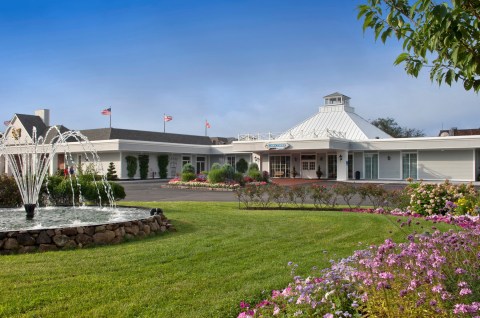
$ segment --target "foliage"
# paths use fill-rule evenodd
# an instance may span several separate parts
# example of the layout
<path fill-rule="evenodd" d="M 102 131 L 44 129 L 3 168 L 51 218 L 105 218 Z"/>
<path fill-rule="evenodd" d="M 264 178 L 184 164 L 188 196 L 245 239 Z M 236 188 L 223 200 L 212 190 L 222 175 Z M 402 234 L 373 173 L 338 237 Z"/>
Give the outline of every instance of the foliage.
<path fill-rule="evenodd" d="M 224 174 L 225 179 L 229 180 L 233 180 L 235 172 L 235 169 L 229 164 L 227 163 L 223 165 L 222 168 L 221 168 Z"/>
<path fill-rule="evenodd" d="M 107 174 L 106 176 L 107 180 L 117 180 L 118 178 L 117 173 L 116 175 L 116 171 L 115 164 L 112 162 L 110 162 L 107 170 Z"/>
<path fill-rule="evenodd" d="M 248 177 L 249 177 L 255 181 L 262 181 L 263 179 L 262 173 L 258 170 L 253 169 L 249 169 L 247 175 L 248 173 Z"/>
<path fill-rule="evenodd" d="M 259 171 L 259 167 L 257 163 L 250 163 L 249 167 L 248 168 L 247 174 L 250 174 L 251 171 Z"/>
<path fill-rule="evenodd" d="M 392 118 L 388 117 L 386 118 L 378 118 L 372 121 L 371 120 L 371 124 L 375 126 L 389 135 L 395 138 L 421 137 L 425 137 L 425 133 L 421 130 L 413 128 L 402 127 Z"/>
<path fill-rule="evenodd" d="M 187 163 L 183 165 L 182 169 L 182 173 L 186 173 L 186 172 L 190 173 L 194 173 L 195 175 L 195 169 L 191 163 Z"/>
<path fill-rule="evenodd" d="M 41 202 L 49 202 L 49 204 L 58 205 L 78 205 L 86 202 L 105 205 L 109 201 L 109 197 L 111 197 L 115 200 L 120 200 L 125 198 L 126 194 L 123 186 L 114 182 L 108 182 L 108 185 L 103 183 L 103 181 L 97 181 L 92 178 L 85 177 L 87 176 L 67 178 L 56 176 L 51 176 L 45 179 L 46 186 L 41 195 Z"/>
<path fill-rule="evenodd" d="M 362 200 L 368 200 L 372 204 L 374 209 L 375 209 L 381 206 L 385 206 L 386 202 L 388 202 L 388 191 L 381 185 L 370 183 L 364 183 L 358 187 L 358 194 L 361 196 Z"/>
<path fill-rule="evenodd" d="M 472 184 L 452 184 L 448 180 L 440 184 L 431 184 L 420 182 L 410 183 L 407 188 L 408 193 L 410 196 L 410 204 L 409 209 L 419 214 L 423 215 L 444 214 L 448 212 L 459 215 L 461 214 L 478 215 L 478 194 L 475 188 Z"/>
<path fill-rule="evenodd" d="M 159 171 L 159 176 L 162 180 L 163 179 L 167 178 L 167 168 L 169 163 L 169 159 L 168 155 L 161 155 L 157 156 L 157 163 Z"/>
<path fill-rule="evenodd" d="M 22 205 L 22 198 L 19 190 L 15 180 L 13 176 L 0 175 L 0 207 L 16 207 Z"/>
<path fill-rule="evenodd" d="M 333 185 L 333 192 L 338 196 L 342 197 L 345 202 L 349 207 L 350 209 L 352 206 L 351 201 L 353 198 L 357 193 L 358 192 L 356 187 L 355 184 L 338 182 L 334 187 Z"/>
<path fill-rule="evenodd" d="M 236 170 L 242 174 L 246 172 L 248 168 L 248 162 L 243 158 L 241 158 L 237 161 L 236 166 Z"/>
<path fill-rule="evenodd" d="M 181 175 L 181 180 L 184 182 L 186 182 L 196 179 L 196 174 L 191 172 L 183 172 Z"/>
<path fill-rule="evenodd" d="M 211 169 L 212 170 L 216 170 L 221 169 L 222 165 L 216 162 L 212 164 Z"/>
<path fill-rule="evenodd" d="M 383 43 L 392 36 L 403 42 L 403 51 L 395 61 L 396 66 L 404 61 L 407 74 L 417 77 L 421 69 L 426 66 L 430 68 L 430 79 L 440 84 L 445 83 L 449 85 L 454 81 L 461 81 L 466 90 L 472 89 L 476 92 L 480 91 L 480 7 L 477 0 L 453 0 L 449 2 L 437 3 L 431 0 L 418 0 L 414 1 L 402 0 L 366 0 L 366 4 L 360 4 L 358 17 L 363 19 L 363 30 L 372 29 L 375 34 L 375 39 L 381 38 Z M 430 56 L 433 60 L 429 61 Z"/>
<path fill-rule="evenodd" d="M 220 169 L 214 169 L 209 172 L 208 177 L 208 182 L 213 184 L 217 183 L 224 182 L 225 178 L 225 172 L 220 166 Z"/>
<path fill-rule="evenodd" d="M 139 155 L 138 157 L 140 174 L 140 178 L 143 179 L 147 179 L 148 175 L 149 163 L 149 155 Z"/>
<path fill-rule="evenodd" d="M 331 189 L 323 185 L 314 185 L 316 184 L 310 186 L 310 196 L 313 200 L 313 203 L 316 208 L 334 207 L 336 203 L 336 197 Z"/>
<path fill-rule="evenodd" d="M 137 170 L 137 158 L 133 156 L 126 156 L 127 166 L 127 176 L 131 179 L 133 179 L 136 174 Z"/>

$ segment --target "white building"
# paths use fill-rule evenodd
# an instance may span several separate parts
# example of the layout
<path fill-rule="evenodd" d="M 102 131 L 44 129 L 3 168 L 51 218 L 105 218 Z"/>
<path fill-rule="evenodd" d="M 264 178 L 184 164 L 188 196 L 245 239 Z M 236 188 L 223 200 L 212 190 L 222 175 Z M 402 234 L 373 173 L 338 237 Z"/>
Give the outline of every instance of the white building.
<path fill-rule="evenodd" d="M 355 109 L 350 106 L 350 98 L 339 93 L 324 96 L 324 103 L 314 115 L 276 137 L 270 134 L 240 134 L 238 140 L 232 141 L 226 138 L 214 138 L 199 136 L 109 128 L 86 130 L 81 131 L 92 143 L 100 156 L 105 172 L 110 162 L 114 162 L 119 178 L 127 179 L 126 156 L 149 155 L 149 178 L 158 177 L 157 155 L 169 155 L 168 176 L 173 177 L 179 174 L 183 165 L 188 162 L 193 164 L 197 172 L 208 170 L 213 163 L 229 163 L 233 165 L 241 158 L 259 164 L 261 169 L 269 172 L 272 177 L 285 178 L 317 178 L 317 170 L 322 171 L 322 178 L 341 180 L 356 179 L 381 180 L 403 180 L 407 178 L 441 181 L 447 179 L 459 181 L 475 181 L 480 173 L 480 136 L 460 136 L 405 138 L 393 138 L 377 128 L 355 113 Z M 42 110 L 33 115 L 15 114 L 11 122 L 14 128 L 9 131 L 30 136 L 34 125 L 40 134 L 49 127 L 49 110 Z M 51 173 L 64 168 L 63 152 L 52 162 Z M 0 172 L 9 172 L 4 159 L 0 157 Z M 73 155 L 77 164 L 82 164 L 82 154 L 79 152 Z M 138 171 L 135 178 L 139 178 Z"/>

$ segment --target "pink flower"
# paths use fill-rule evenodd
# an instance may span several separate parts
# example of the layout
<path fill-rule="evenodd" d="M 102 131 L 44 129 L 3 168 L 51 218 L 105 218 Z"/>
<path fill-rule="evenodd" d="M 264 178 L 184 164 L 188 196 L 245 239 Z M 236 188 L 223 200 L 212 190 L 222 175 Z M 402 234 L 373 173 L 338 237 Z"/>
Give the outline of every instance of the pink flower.
<path fill-rule="evenodd" d="M 462 288 L 459 293 L 462 296 L 470 294 L 472 294 L 472 291 L 468 288 Z"/>

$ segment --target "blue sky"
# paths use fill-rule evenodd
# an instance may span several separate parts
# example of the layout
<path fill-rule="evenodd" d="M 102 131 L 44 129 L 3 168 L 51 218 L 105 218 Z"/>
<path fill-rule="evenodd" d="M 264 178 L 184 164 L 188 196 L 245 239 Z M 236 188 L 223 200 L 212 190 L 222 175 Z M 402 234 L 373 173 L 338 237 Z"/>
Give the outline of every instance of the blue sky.
<path fill-rule="evenodd" d="M 461 85 L 441 86 L 430 82 L 426 69 L 418 79 L 406 75 L 402 66 L 393 66 L 393 62 L 402 49 L 394 39 L 385 45 L 375 42 L 372 33 L 362 33 L 361 22 L 356 19 L 359 0 L 318 1 L 308 0 L 244 0 L 240 1 L 186 0 L 164 1 L 131 0 L 99 1 L 41 0 L 0 0 L 0 118 L 8 120 L 16 113 L 32 114 L 36 109 L 47 108 L 51 110 L 51 123 L 64 125 L 72 129 L 108 128 L 108 117 L 100 115 L 101 109 L 112 107 L 112 126 L 120 128 L 163 131 L 163 113 L 173 116 L 173 121 L 167 123 L 167 132 L 203 135 L 206 118 L 210 123 L 209 136 L 236 136 L 240 133 L 282 132 L 317 112 L 324 96 L 337 91 L 349 96 L 357 113 L 366 119 L 393 117 L 403 126 L 422 129 L 429 135 L 436 135 L 441 127 L 480 128 L 480 98 L 476 93 L 464 91 Z"/>

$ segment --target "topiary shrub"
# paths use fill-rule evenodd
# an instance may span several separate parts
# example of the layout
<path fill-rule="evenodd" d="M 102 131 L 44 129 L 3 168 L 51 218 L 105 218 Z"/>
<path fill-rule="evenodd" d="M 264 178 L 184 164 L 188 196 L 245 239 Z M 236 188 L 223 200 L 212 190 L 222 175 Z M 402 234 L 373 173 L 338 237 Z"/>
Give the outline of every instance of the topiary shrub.
<path fill-rule="evenodd" d="M 249 170 L 248 172 L 248 176 L 254 180 L 257 181 L 263 181 L 263 177 L 261 172 L 257 170 Z"/>
<path fill-rule="evenodd" d="M 125 158 L 127 162 L 127 176 L 131 179 L 133 179 L 136 174 L 137 170 L 137 158 L 133 156 L 128 156 Z"/>
<path fill-rule="evenodd" d="M 116 172 L 115 164 L 112 162 L 110 162 L 107 170 L 107 174 L 106 176 L 107 180 L 114 180 L 118 179 Z"/>
<path fill-rule="evenodd" d="M 161 155 L 157 157 L 157 162 L 159 170 L 159 176 L 162 180 L 163 179 L 167 178 L 167 169 L 169 161 L 168 156 L 169 155 Z"/>
<path fill-rule="evenodd" d="M 236 164 L 236 170 L 241 173 L 243 174 L 244 173 L 248 170 L 248 163 L 244 158 L 240 158 L 238 162 Z"/>
<path fill-rule="evenodd" d="M 138 158 L 139 162 L 140 174 L 140 178 L 143 179 L 147 179 L 148 175 L 149 161 L 149 156 L 147 155 L 139 155 Z"/>
<path fill-rule="evenodd" d="M 247 174 L 248 173 L 251 171 L 259 171 L 259 167 L 258 164 L 254 163 L 251 163 L 248 168 Z"/>

